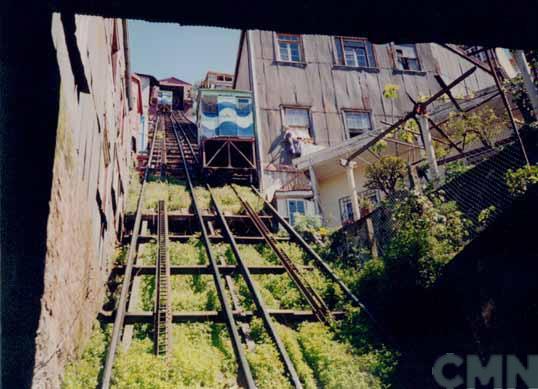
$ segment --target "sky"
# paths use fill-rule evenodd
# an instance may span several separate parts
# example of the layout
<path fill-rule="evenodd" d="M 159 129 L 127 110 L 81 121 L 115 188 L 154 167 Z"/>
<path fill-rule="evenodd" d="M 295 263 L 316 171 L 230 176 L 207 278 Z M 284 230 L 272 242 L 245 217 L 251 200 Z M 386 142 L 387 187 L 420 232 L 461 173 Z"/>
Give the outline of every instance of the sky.
<path fill-rule="evenodd" d="M 170 23 L 152 23 L 135 20 L 128 20 L 130 49 L 131 71 L 141 73 L 150 74 L 159 79 L 173 76 L 191 83 L 202 80 L 208 70 L 234 73 L 240 34 L 239 30 L 208 27 L 200 27 L 182 26 Z"/>

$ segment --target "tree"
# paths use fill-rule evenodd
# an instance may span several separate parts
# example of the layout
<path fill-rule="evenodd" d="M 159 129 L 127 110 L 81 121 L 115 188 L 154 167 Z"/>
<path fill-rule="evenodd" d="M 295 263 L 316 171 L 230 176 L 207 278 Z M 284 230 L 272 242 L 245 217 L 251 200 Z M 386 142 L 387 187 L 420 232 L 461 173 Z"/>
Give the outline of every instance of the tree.
<path fill-rule="evenodd" d="M 367 180 L 365 186 L 370 189 L 380 190 L 388 196 L 395 192 L 396 190 L 402 183 L 406 173 L 406 164 L 401 158 L 393 156 L 385 156 L 380 159 L 366 168 L 366 178 Z"/>
<path fill-rule="evenodd" d="M 458 112 L 459 113 L 451 112 L 445 127 L 450 134 L 453 134 L 453 139 L 457 141 L 464 140 L 465 144 L 469 144 L 478 139 L 484 146 L 489 147 L 493 146 L 495 141 L 504 129 L 508 127 L 506 120 L 498 117 L 493 109 L 489 107 L 484 107 L 477 109 L 470 113 Z"/>

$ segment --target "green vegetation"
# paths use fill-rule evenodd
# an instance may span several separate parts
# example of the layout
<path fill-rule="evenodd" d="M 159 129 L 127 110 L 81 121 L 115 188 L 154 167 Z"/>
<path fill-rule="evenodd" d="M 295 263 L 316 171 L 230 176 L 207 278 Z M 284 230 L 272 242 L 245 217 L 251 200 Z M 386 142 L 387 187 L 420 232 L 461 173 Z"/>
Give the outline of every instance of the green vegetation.
<path fill-rule="evenodd" d="M 156 208 L 159 200 L 165 200 L 167 203 L 167 211 L 181 211 L 185 212 L 191 207 L 191 198 L 186 188 L 184 181 L 178 180 L 172 178 L 168 178 L 163 180 L 155 179 L 150 179 L 146 184 L 144 192 L 144 196 L 143 211 L 154 211 Z"/>
<path fill-rule="evenodd" d="M 79 389 L 96 388 L 98 385 L 98 376 L 104 362 L 105 355 L 110 333 L 102 330 L 98 323 L 95 323 L 92 334 L 83 351 L 77 360 L 68 363 L 66 367 L 62 385 L 62 389 Z"/>
<path fill-rule="evenodd" d="M 178 388 L 208 387 L 215 388 L 225 388 L 235 386 L 237 368 L 226 328 L 222 325 L 216 324 L 183 324 L 174 326 L 172 335 L 173 347 L 172 352 L 168 360 L 163 357 L 152 355 L 153 345 L 151 340 L 147 338 L 142 340 L 134 339 L 129 350 L 119 352 L 114 368 L 112 387 L 117 389 Z"/>
<path fill-rule="evenodd" d="M 516 170 L 509 169 L 506 175 L 506 182 L 510 192 L 515 196 L 523 195 L 527 190 L 529 186 L 533 185 L 538 184 L 538 165 L 532 165 L 528 166 L 525 166 Z"/>
<path fill-rule="evenodd" d="M 447 182 L 448 182 L 463 174 L 474 167 L 474 165 L 465 163 L 466 162 L 459 160 L 461 161 L 456 161 L 446 164 L 445 169 L 445 177 Z"/>
<path fill-rule="evenodd" d="M 454 142 L 462 141 L 466 144 L 469 144 L 478 139 L 484 146 L 489 147 L 493 146 L 499 135 L 509 126 L 505 118 L 499 118 L 495 112 L 491 107 L 484 106 L 480 108 L 476 109 L 471 112 L 450 112 L 448 121 L 443 128 L 450 134 Z"/>
<path fill-rule="evenodd" d="M 380 363 L 376 359 L 375 354 L 354 355 L 351 348 L 348 344 L 337 342 L 327 327 L 319 323 L 304 323 L 299 326 L 298 339 L 303 351 L 305 359 L 314 372 L 319 383 L 325 388 L 356 388 L 373 389 L 382 387 L 380 379 L 373 375 L 376 365 Z"/>
<path fill-rule="evenodd" d="M 370 189 L 380 190 L 388 196 L 394 193 L 401 186 L 406 173 L 406 164 L 400 157 L 389 156 L 384 157 L 372 164 L 367 166 L 366 171 L 366 181 L 365 186 Z"/>
<path fill-rule="evenodd" d="M 237 386 L 237 366 L 226 327 L 219 323 L 173 325 L 172 350 L 168 358 L 154 356 L 150 324 L 135 325 L 134 337 L 128 350 L 119 349 L 113 372 L 112 388 L 190 388 L 195 387 L 228 388 Z M 305 388 L 383 388 L 390 379 L 396 359 L 393 351 L 366 341 L 369 331 L 365 324 L 350 320 L 330 328 L 318 323 L 305 323 L 297 327 L 274 323 Z M 258 317 L 250 323 L 251 336 L 256 346 L 246 352 L 258 388 L 291 388 L 290 384 L 276 348 Z M 212 275 L 178 275 L 171 277 L 171 290 L 172 311 L 192 311 L 219 310 L 220 306 Z M 79 360 L 68 367 L 63 389 L 96 387 L 99 372 L 102 367 L 107 339 L 107 334 L 99 330 L 92 337 Z M 255 275 L 254 280 L 267 307 L 278 309 L 308 309 L 307 303 L 289 276 L 285 274 Z M 159 199 L 168 200 L 169 210 L 184 210 L 190 207 L 190 199 L 183 182 L 169 181 L 151 181 L 147 184 L 144 209 L 153 211 Z M 207 253 L 198 236 L 186 243 L 168 242 L 171 265 L 208 264 Z M 345 309 L 342 290 L 316 269 L 303 272 L 304 276 L 332 309 Z M 253 245 L 242 244 L 238 247 L 247 265 L 275 265 L 281 262 L 266 244 Z M 137 309 L 150 312 L 154 309 L 155 279 L 153 275 L 140 276 L 139 303 Z M 230 186 L 215 189 L 215 194 L 224 212 L 239 213 L 243 211 Z M 302 233 L 310 233 L 316 241 L 328 239 L 328 231 L 323 231 L 319 221 L 299 218 L 298 225 Z M 313 265 L 296 243 L 278 242 L 279 246 L 296 265 Z M 246 310 L 255 310 L 254 303 L 242 276 L 234 274 L 235 286 L 242 308 Z M 154 241 L 139 246 L 138 262 L 147 265 L 155 264 L 157 246 Z M 366 280 L 365 271 L 334 264 L 337 271 L 356 286 Z M 213 244 L 212 249 L 219 263 L 235 264 L 236 260 L 228 244 Z M 250 203 L 258 211 L 263 208 L 263 203 L 249 188 L 237 187 L 241 197 Z M 210 209 L 210 195 L 203 187 L 196 187 L 195 193 L 202 209 Z M 119 252 L 116 261 L 120 264 L 125 253 Z"/>
<path fill-rule="evenodd" d="M 243 208 L 231 186 L 227 185 L 225 186 L 212 188 L 212 191 L 223 213 L 238 214 L 242 213 Z M 262 210 L 264 205 L 263 200 L 258 197 L 251 189 L 247 187 L 235 186 L 235 187 L 241 198 L 252 206 L 254 210 L 258 212 Z M 198 205 L 202 209 L 211 209 L 211 197 L 209 192 L 206 188 L 198 186 L 194 189 Z"/>
<path fill-rule="evenodd" d="M 484 226 L 489 223 L 497 211 L 497 208 L 493 205 L 490 206 L 481 210 L 478 216 L 478 223 L 482 226 Z"/>

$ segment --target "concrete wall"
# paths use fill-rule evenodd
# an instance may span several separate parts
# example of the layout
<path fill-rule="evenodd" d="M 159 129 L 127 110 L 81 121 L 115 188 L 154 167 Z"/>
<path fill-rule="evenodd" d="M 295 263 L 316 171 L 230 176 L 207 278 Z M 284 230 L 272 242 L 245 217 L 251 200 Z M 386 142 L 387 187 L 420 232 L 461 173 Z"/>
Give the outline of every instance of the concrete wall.
<path fill-rule="evenodd" d="M 68 54 L 64 26 L 59 15 L 55 13 L 52 24 L 52 36 L 56 50 L 61 80 L 61 92 L 49 217 L 47 228 L 47 250 L 45 268 L 45 277 L 36 347 L 33 388 L 58 388 L 65 363 L 82 347 L 103 302 L 106 278 L 111 266 L 111 258 L 122 219 L 125 195 L 129 177 L 128 167 L 131 163 L 129 122 L 125 88 L 125 62 L 122 38 L 122 24 L 120 20 L 106 19 L 99 17 L 76 16 L 76 43 L 89 88 L 89 93 L 81 93 L 72 70 L 73 47 L 69 48 L 72 55 Z M 115 54 L 111 49 L 114 38 L 117 44 Z"/>

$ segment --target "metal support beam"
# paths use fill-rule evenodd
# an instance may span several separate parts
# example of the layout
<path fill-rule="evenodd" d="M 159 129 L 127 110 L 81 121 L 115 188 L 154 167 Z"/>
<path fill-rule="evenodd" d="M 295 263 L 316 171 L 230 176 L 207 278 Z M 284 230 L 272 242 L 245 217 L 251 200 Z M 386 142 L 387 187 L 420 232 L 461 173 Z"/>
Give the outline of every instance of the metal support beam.
<path fill-rule="evenodd" d="M 174 312 L 172 315 L 172 323 L 212 322 L 219 323 L 225 323 L 226 319 L 223 311 L 194 311 L 192 312 Z M 297 323 L 305 321 L 316 322 L 318 317 L 310 310 L 301 311 L 277 309 L 268 309 L 268 313 L 272 318 L 282 322 L 293 323 Z M 125 320 L 126 324 L 145 323 L 152 323 L 153 312 L 134 311 L 126 313 Z M 257 314 L 251 311 L 233 311 L 234 319 L 249 321 L 258 316 Z M 341 320 L 345 318 L 345 312 L 341 311 L 333 311 L 332 314 L 335 320 Z M 102 319 L 104 321 L 112 319 L 112 317 L 107 317 Z"/>
<path fill-rule="evenodd" d="M 176 265 L 174 266 L 170 266 L 170 275 L 203 275 L 212 274 L 212 271 L 209 265 Z M 286 272 L 286 269 L 280 265 L 261 265 L 257 266 L 248 266 L 249 272 L 252 274 L 260 275 L 271 274 L 282 274 Z M 150 275 L 155 275 L 155 265 L 133 265 L 133 276 Z M 223 275 L 230 275 L 237 274 L 240 269 L 235 265 L 218 265 L 219 269 Z M 312 271 L 314 266 L 297 266 L 302 270 L 307 271 Z M 125 271 L 125 267 L 121 266 L 114 269 L 117 273 L 121 274 Z"/>

